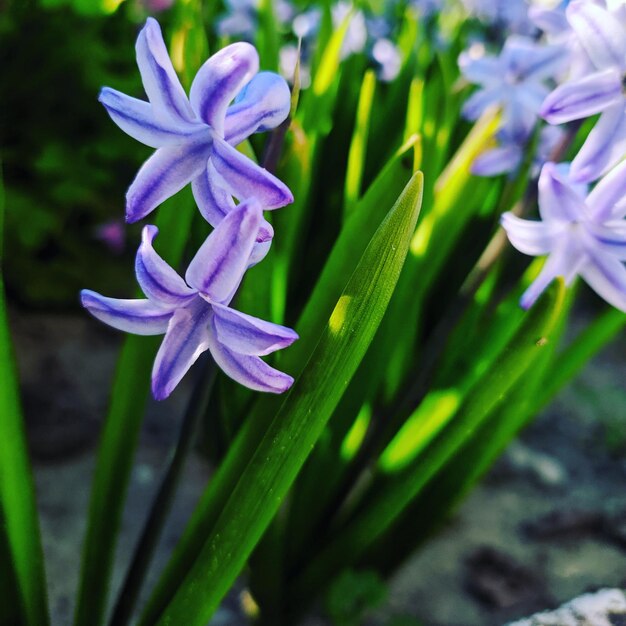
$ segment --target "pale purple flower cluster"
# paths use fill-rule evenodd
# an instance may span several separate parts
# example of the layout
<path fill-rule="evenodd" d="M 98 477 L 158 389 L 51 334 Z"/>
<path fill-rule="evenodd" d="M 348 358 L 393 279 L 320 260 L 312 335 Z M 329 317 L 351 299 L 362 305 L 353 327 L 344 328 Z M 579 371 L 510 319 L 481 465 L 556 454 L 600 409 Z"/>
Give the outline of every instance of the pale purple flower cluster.
<path fill-rule="evenodd" d="M 293 201 L 292 193 L 281 181 L 234 148 L 252 134 L 274 128 L 288 118 L 291 96 L 286 82 L 276 74 L 260 71 L 257 51 L 248 43 L 231 44 L 211 57 L 198 71 L 187 97 L 170 61 L 158 23 L 150 17 L 136 40 L 137 60 L 148 103 L 104 87 L 99 98 L 115 123 L 129 135 L 156 150 L 139 171 L 127 193 L 126 220 L 134 223 L 190 183 L 200 212 L 214 229 L 188 266 L 184 280 L 153 250 L 152 243 L 158 229 L 145 225 L 135 264 L 137 279 L 146 299 L 126 300 L 108 298 L 87 289 L 81 293 L 82 303 L 95 317 L 115 328 L 140 335 L 165 334 L 154 364 L 152 379 L 153 396 L 162 400 L 169 395 L 201 353 L 208 350 L 225 374 L 251 389 L 282 394 L 293 384 L 293 378 L 267 365 L 260 357 L 289 345 L 298 337 L 293 330 L 236 311 L 229 306 L 247 269 L 267 255 L 274 231 L 262 211 L 279 208 Z"/>

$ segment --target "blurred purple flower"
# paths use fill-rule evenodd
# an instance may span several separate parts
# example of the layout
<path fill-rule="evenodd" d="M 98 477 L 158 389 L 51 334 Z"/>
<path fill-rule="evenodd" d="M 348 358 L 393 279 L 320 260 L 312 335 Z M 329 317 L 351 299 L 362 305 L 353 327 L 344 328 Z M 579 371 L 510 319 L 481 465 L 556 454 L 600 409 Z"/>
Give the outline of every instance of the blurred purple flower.
<path fill-rule="evenodd" d="M 161 12 L 166 10 L 170 8 L 174 4 L 174 0 L 142 0 L 142 4 L 146 10 L 155 13 Z"/>
<path fill-rule="evenodd" d="M 528 3 L 524 0 L 461 0 L 467 12 L 485 22 L 498 26 L 503 30 L 505 29 L 510 33 L 529 35 L 533 34 L 535 28 L 532 22 L 528 18 Z"/>
<path fill-rule="evenodd" d="M 520 252 L 532 256 L 549 255 L 539 275 L 523 295 L 520 304 L 525 308 L 529 308 L 556 276 L 562 276 L 568 285 L 579 275 L 598 295 L 617 308 L 626 312 L 626 245 L 626 163 L 621 164 L 600 181 L 588 195 L 563 174 L 555 164 L 547 163 L 542 170 L 539 182 L 539 210 L 542 221 L 533 221 L 522 219 L 506 212 L 501 219 L 510 241 Z"/>
<path fill-rule="evenodd" d="M 589 182 L 595 180 L 607 172 L 621 160 L 626 152 L 626 101 L 623 84 L 626 73 L 626 24 L 618 17 L 623 17 L 623 12 L 612 12 L 592 2 L 577 0 L 569 5 L 566 11 L 567 20 L 591 62 L 592 71 L 581 77 L 573 79 L 558 87 L 548 95 L 541 107 L 541 115 L 551 124 L 559 124 L 601 113 L 600 117 L 572 164 L 572 175 L 575 180 Z"/>
<path fill-rule="evenodd" d="M 102 242 L 113 252 L 120 255 L 124 250 L 125 246 L 125 232 L 123 224 L 120 220 L 111 220 L 96 227 L 95 232 L 95 237 Z"/>
<path fill-rule="evenodd" d="M 395 44 L 390 39 L 382 38 L 375 42 L 372 51 L 372 58 L 378 65 L 378 75 L 381 80 L 387 82 L 394 80 L 399 74 L 402 64 L 402 58 L 400 52 Z"/>
<path fill-rule="evenodd" d="M 276 127 L 287 117 L 290 106 L 290 93 L 286 81 L 276 74 L 267 72 L 258 73 L 259 59 L 254 47 L 246 43 L 232 44 L 213 55 L 199 70 L 192 84 L 188 99 L 174 70 L 157 21 L 149 17 L 137 40 L 137 61 L 149 103 L 108 88 L 101 90 L 100 99 L 115 123 L 130 136 L 157 150 L 141 167 L 126 196 L 126 218 L 130 223 L 142 219 L 164 201 L 191 182 L 195 199 L 202 214 L 214 226 L 231 207 L 232 196 L 242 200 L 254 195 L 265 209 L 275 209 L 294 201 L 291 192 L 281 181 L 233 148 L 252 134 Z M 220 199 L 215 198 L 219 189 Z"/>
<path fill-rule="evenodd" d="M 199 356 L 208 349 L 218 365 L 227 375 L 250 389 L 281 394 L 293 384 L 293 378 L 267 365 L 260 357 L 290 345 L 299 337 L 293 330 L 238 312 L 229 306 L 246 270 L 262 219 L 262 210 L 255 199 L 242 203 L 225 218 L 209 236 L 189 265 L 184 280 L 155 252 L 152 243 L 158 231 L 155 226 L 145 226 L 135 265 L 138 282 L 147 299 L 124 300 L 108 298 L 89 290 L 81 291 L 81 303 L 94 317 L 115 328 L 138 335 L 165 335 L 155 360 L 152 375 L 152 392 L 157 401 L 167 398 Z"/>
<path fill-rule="evenodd" d="M 235 36 L 244 38 L 249 41 L 253 40 L 258 28 L 258 16 L 260 0 L 225 0 L 225 12 L 218 17 L 215 23 L 215 30 L 219 36 Z M 294 7 L 286 0 L 279 0 L 273 4 L 276 19 L 279 24 L 284 24 L 292 19 L 294 12 Z"/>
<path fill-rule="evenodd" d="M 503 109 L 502 127 L 513 141 L 525 142 L 536 122 L 540 107 L 549 90 L 544 82 L 554 75 L 566 60 L 564 47 L 543 45 L 521 36 L 510 36 L 507 41 L 499 57 L 484 55 L 482 50 L 474 46 L 459 56 L 459 65 L 462 73 L 468 81 L 482 86 L 466 102 L 463 108 L 463 115 L 470 120 L 476 120 L 489 106 L 498 105 Z"/>

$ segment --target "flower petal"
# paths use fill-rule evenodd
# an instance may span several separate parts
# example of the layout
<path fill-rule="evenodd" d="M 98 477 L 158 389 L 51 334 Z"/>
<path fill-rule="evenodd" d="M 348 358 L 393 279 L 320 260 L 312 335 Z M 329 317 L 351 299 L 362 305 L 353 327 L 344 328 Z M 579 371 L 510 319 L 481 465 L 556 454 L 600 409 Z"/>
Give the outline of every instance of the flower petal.
<path fill-rule="evenodd" d="M 100 92 L 99 101 L 104 105 L 112 120 L 128 135 L 146 145 L 156 148 L 168 145 L 174 145 L 184 143 L 204 128 L 202 125 L 165 118 L 157 119 L 150 103 L 128 96 L 116 90 L 105 87 Z"/>
<path fill-rule="evenodd" d="M 212 162 L 209 160 L 207 166 L 192 182 L 192 189 L 195 201 L 202 216 L 206 219 L 208 223 L 215 227 L 221 222 L 228 213 L 234 209 L 235 205 L 231 195 L 219 183 L 221 177 L 217 172 Z"/>
<path fill-rule="evenodd" d="M 195 113 L 222 137 L 224 132 L 224 121 L 228 105 L 258 70 L 259 64 L 258 53 L 252 45 L 244 42 L 239 42 L 227 46 L 209 58 L 200 69 L 193 81 L 190 91 L 190 101 Z"/>
<path fill-rule="evenodd" d="M 623 72 L 626 68 L 626 32 L 620 23 L 608 11 L 588 0 L 571 2 L 566 10 L 567 19 L 593 63 L 598 69 L 617 68 Z"/>
<path fill-rule="evenodd" d="M 626 267 L 616 258 L 606 253 L 601 252 L 597 250 L 590 250 L 590 261 L 583 266 L 580 271 L 581 276 L 596 293 L 610 304 L 622 311 L 626 312 Z"/>
<path fill-rule="evenodd" d="M 570 81 L 558 87 L 548 95 L 541 107 L 540 115 L 551 124 L 559 124 L 591 116 L 607 109 L 623 101 L 620 73 L 613 69 L 608 69 L 585 77 L 581 79 Z"/>
<path fill-rule="evenodd" d="M 293 195 L 286 185 L 275 176 L 255 163 L 231 146 L 227 142 L 216 137 L 213 143 L 213 150 L 210 158 L 217 171 L 222 177 L 230 193 L 238 199 L 243 199 L 254 197 L 259 201 L 264 210 L 276 209 L 293 202 Z"/>
<path fill-rule="evenodd" d="M 547 287 L 556 277 L 560 276 L 565 279 L 566 284 L 570 284 L 584 263 L 586 258 L 578 242 L 570 238 L 561 241 L 559 246 L 554 249 L 548 257 L 540 273 L 527 290 L 525 291 L 520 300 L 520 305 L 525 309 L 530 308 Z"/>
<path fill-rule="evenodd" d="M 459 55 L 458 63 L 460 71 L 469 82 L 487 86 L 496 84 L 500 82 L 502 78 L 502 65 L 499 58 L 490 56 L 475 56 L 470 48 L 470 51 L 465 51 Z"/>
<path fill-rule="evenodd" d="M 157 254 L 153 247 L 153 241 L 158 232 L 157 226 L 148 225 L 143 228 L 142 235 L 142 241 L 136 256 L 135 269 L 139 285 L 146 296 L 161 306 L 166 307 L 178 307 L 183 306 L 191 299 L 197 297 L 197 293 L 186 285 L 182 277 Z"/>
<path fill-rule="evenodd" d="M 588 136 L 584 144 L 573 161 L 571 170 L 573 179 L 582 182 L 592 182 L 608 171 L 620 161 L 626 153 L 626 99 L 604 111 Z"/>
<path fill-rule="evenodd" d="M 248 262 L 248 269 L 259 263 L 266 257 L 270 250 L 272 243 L 272 239 L 268 240 L 259 242 L 257 236 L 257 241 L 254 245 Z"/>
<path fill-rule="evenodd" d="M 178 122 L 192 122 L 197 121 L 181 84 L 174 69 L 167 51 L 158 22 L 149 16 L 144 27 L 140 32 L 136 44 L 137 61 L 145 91 L 158 119 L 169 119 Z"/>
<path fill-rule="evenodd" d="M 586 211 L 584 201 L 575 190 L 570 182 L 563 178 L 559 170 L 554 163 L 547 162 L 543 167 L 538 181 L 539 197 L 539 211 L 543 220 L 547 222 L 555 221 L 572 222 L 586 218 Z"/>
<path fill-rule="evenodd" d="M 271 367 L 257 356 L 237 354 L 230 350 L 219 342 L 215 328 L 213 326 L 213 332 L 209 333 L 209 349 L 218 366 L 232 379 L 250 389 L 259 391 L 279 394 L 288 390 L 294 382 L 294 378 Z"/>
<path fill-rule="evenodd" d="M 212 312 L 210 306 L 199 300 L 197 305 L 179 309 L 174 312 L 155 360 L 152 373 L 152 391 L 155 399 L 160 400 L 167 398 L 200 355 L 209 348 L 209 326 L 211 322 Z"/>
<path fill-rule="evenodd" d="M 538 80 L 549 78 L 562 69 L 567 61 L 567 54 L 564 46 L 539 44 L 529 38 L 511 34 L 506 41 L 502 55 L 507 68 L 519 81 Z"/>
<path fill-rule="evenodd" d="M 218 304 L 213 304 L 214 315 L 214 322 L 218 341 L 229 349 L 239 354 L 262 356 L 287 347 L 299 338 L 296 332 L 289 328 L 276 324 L 242 313 L 231 308 Z"/>
<path fill-rule="evenodd" d="M 262 216 L 260 207 L 256 200 L 252 199 L 241 204 L 227 215 L 209 236 L 190 263 L 186 273 L 186 281 L 212 302 L 224 303 L 231 298 L 245 273 L 254 243 L 257 237 Z"/>
<path fill-rule="evenodd" d="M 502 214 L 500 222 L 506 232 L 510 242 L 515 248 L 524 254 L 535 256 L 539 256 L 547 254 L 553 249 L 559 235 L 559 229 L 556 228 L 543 222 L 527 220 L 520 218 L 509 212 Z"/>
<path fill-rule="evenodd" d="M 462 108 L 462 114 L 466 119 L 473 120 L 477 120 L 489 106 L 502 103 L 504 96 L 502 89 L 497 87 L 490 87 L 485 89 L 481 89 L 472 94 L 465 102 Z"/>
<path fill-rule="evenodd" d="M 471 173 L 478 176 L 496 176 L 513 171 L 519 166 L 522 156 L 522 150 L 520 146 L 516 145 L 510 145 L 502 147 L 496 148 L 482 153 L 472 162 L 471 169 Z"/>
<path fill-rule="evenodd" d="M 135 222 L 143 218 L 164 201 L 179 191 L 199 174 L 205 168 L 210 150 L 210 143 L 201 142 L 160 148 L 144 163 L 127 192 L 126 199 L 126 221 Z"/>
<path fill-rule="evenodd" d="M 90 290 L 81 290 L 81 303 L 94 317 L 112 327 L 127 332 L 140 335 L 158 335 L 166 331 L 172 312 L 158 306 L 149 300 L 125 299 L 108 298 Z"/>
<path fill-rule="evenodd" d="M 291 96 L 289 88 L 284 78 L 272 72 L 259 72 L 240 92 L 232 106 L 228 108 L 226 116 L 224 137 L 226 141 L 232 145 L 237 145 L 254 133 L 261 132 L 275 128 L 283 122 L 289 114 L 291 103 Z"/>
<path fill-rule="evenodd" d="M 598 246 L 605 252 L 622 261 L 626 260 L 626 221 L 622 220 L 616 224 L 608 223 L 604 225 L 590 223 L 586 225 L 587 230 L 593 238 L 591 245 Z"/>
<path fill-rule="evenodd" d="M 626 160 L 614 168 L 611 172 L 601 179 L 588 196 L 586 202 L 596 222 L 603 222 L 609 219 L 618 219 L 626 216 Z"/>

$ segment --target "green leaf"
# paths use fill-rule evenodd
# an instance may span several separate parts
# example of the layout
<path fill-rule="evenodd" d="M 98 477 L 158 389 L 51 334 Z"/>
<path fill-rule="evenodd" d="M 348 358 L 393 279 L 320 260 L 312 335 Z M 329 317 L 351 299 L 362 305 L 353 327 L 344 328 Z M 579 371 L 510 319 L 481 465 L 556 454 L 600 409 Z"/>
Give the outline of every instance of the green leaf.
<path fill-rule="evenodd" d="M 91 495 L 87 533 L 83 550 L 82 567 L 78 600 L 75 616 L 75 626 L 96 626 L 103 622 L 116 544 L 128 483 L 150 386 L 150 371 L 161 337 L 128 336 L 124 342 L 116 370 L 109 409 L 105 422 L 98 453 Z M 159 253 L 176 268 L 182 258 L 195 208 L 190 191 L 187 189 L 164 203 L 159 210 L 156 223 L 160 231 L 158 242 Z"/>
<path fill-rule="evenodd" d="M 44 566 L 33 480 L 22 413 L 7 315 L 2 270 L 0 265 L 0 464 L 0 518 L 3 522 L 11 558 L 13 573 L 9 563 L 0 563 L 0 570 L 7 568 L 6 576 L 16 579 L 20 596 L 16 610 L 23 614 L 25 623 L 29 626 L 44 626 L 49 623 Z M 4 193 L 0 178 L 0 235 L 4 216 Z"/>
<path fill-rule="evenodd" d="M 549 290 L 528 314 L 524 322 L 482 378 L 467 395 L 454 420 L 444 432 L 429 445 L 413 464 L 384 484 L 354 518 L 326 546 L 295 582 L 290 594 L 295 603 L 302 601 L 324 585 L 336 571 L 350 565 L 390 526 L 428 482 L 461 447 L 470 435 L 478 428 L 497 406 L 506 399 L 516 383 L 533 364 L 552 337 L 563 308 L 565 289 L 560 282 Z"/>
<path fill-rule="evenodd" d="M 419 209 L 422 185 L 421 173 L 416 173 L 373 237 L 339 299 L 303 372 L 260 439 L 257 435 L 264 428 L 266 417 L 262 413 L 253 415 L 240 434 L 209 490 L 217 494 L 212 505 L 204 508 L 212 521 L 199 555 L 172 599 L 159 617 L 157 624 L 185 624 L 189 626 L 205 624 L 241 570 L 254 547 L 269 524 L 327 422 L 368 347 L 388 304 L 404 261 Z M 261 428 L 254 428 L 253 419 L 261 424 Z M 153 624 L 153 619 L 143 620 L 143 624 Z"/>

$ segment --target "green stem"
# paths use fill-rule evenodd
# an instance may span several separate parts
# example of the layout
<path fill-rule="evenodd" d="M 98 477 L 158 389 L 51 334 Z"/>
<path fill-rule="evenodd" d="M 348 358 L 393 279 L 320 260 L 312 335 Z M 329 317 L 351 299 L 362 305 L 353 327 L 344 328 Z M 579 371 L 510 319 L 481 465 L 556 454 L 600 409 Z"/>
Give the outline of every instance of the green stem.
<path fill-rule="evenodd" d="M 173 501 L 177 485 L 189 453 L 192 447 L 199 424 L 206 411 L 215 378 L 216 370 L 215 363 L 209 359 L 194 387 L 181 427 L 178 440 L 169 466 L 154 501 L 148 518 L 138 543 L 110 622 L 111 626 L 125 626 L 131 618 L 144 580 Z"/>

